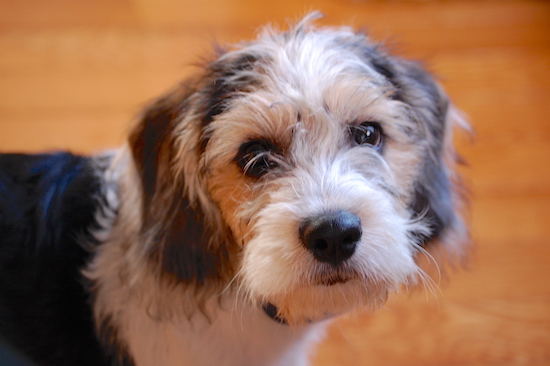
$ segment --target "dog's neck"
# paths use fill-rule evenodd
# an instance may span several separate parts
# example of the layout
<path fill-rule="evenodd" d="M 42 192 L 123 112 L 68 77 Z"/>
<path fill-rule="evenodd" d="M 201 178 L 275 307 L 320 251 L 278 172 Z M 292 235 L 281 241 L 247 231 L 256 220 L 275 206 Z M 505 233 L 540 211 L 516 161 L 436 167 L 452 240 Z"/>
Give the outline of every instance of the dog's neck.
<path fill-rule="evenodd" d="M 147 315 L 143 307 L 138 306 L 128 313 L 128 334 L 127 339 L 129 350 L 137 365 L 229 365 L 233 366 L 242 365 L 306 365 L 308 345 L 319 340 L 323 324 L 318 324 L 295 328 L 275 322 L 261 310 L 231 296 L 227 296 L 220 305 L 210 304 L 209 308 L 216 307 L 208 318 L 198 312 L 190 319 L 180 317 L 166 321 L 159 321 Z"/>

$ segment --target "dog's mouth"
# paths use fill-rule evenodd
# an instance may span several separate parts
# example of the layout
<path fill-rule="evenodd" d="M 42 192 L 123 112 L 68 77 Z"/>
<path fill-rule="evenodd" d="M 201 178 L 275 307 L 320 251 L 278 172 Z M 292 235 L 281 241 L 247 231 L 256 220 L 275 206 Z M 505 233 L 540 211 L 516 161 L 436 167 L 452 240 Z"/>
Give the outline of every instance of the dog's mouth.
<path fill-rule="evenodd" d="M 316 280 L 312 281 L 312 286 L 320 286 L 329 288 L 333 286 L 346 284 L 355 278 L 354 276 L 347 275 L 336 273 L 320 275 Z M 270 318 L 279 323 L 287 325 L 289 323 L 281 314 L 278 307 L 274 304 L 270 302 L 266 302 L 262 307 L 264 311 Z M 327 313 L 323 315 L 315 317 L 315 319 L 307 318 L 303 321 L 305 324 L 309 324 L 325 320 L 326 320 L 337 315 L 333 314 Z"/>
<path fill-rule="evenodd" d="M 335 268 L 333 267 L 323 266 L 318 268 L 314 275 L 310 277 L 309 284 L 315 286 L 327 286 L 327 287 L 344 284 L 354 280 L 361 280 L 365 277 L 361 275 L 352 267 L 342 266 Z"/>
<path fill-rule="evenodd" d="M 339 284 L 343 284 L 351 280 L 351 278 L 347 276 L 343 276 L 338 274 L 335 275 L 322 277 L 315 281 L 315 285 L 322 286 L 333 286 Z"/>

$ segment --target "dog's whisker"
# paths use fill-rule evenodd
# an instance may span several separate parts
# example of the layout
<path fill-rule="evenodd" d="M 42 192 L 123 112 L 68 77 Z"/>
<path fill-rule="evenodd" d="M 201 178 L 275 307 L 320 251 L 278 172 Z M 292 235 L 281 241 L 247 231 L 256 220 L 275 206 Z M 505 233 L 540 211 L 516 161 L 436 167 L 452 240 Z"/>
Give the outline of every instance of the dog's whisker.
<path fill-rule="evenodd" d="M 440 284 L 442 278 L 442 274 L 441 269 L 438 263 L 435 259 L 432 254 L 431 254 L 424 248 L 418 245 L 415 245 L 417 251 L 427 258 L 428 262 L 431 262 L 435 268 L 437 273 L 437 281 L 435 280 L 423 270 L 420 268 L 418 268 L 418 272 L 417 274 L 422 282 L 425 288 L 433 295 L 437 297 L 437 293 L 441 292 L 439 284 Z"/>
<path fill-rule="evenodd" d="M 242 271 L 242 270 L 243 269 L 239 270 L 227 284 L 219 294 L 220 298 L 225 293 L 230 290 L 234 282 L 235 282 Z"/>

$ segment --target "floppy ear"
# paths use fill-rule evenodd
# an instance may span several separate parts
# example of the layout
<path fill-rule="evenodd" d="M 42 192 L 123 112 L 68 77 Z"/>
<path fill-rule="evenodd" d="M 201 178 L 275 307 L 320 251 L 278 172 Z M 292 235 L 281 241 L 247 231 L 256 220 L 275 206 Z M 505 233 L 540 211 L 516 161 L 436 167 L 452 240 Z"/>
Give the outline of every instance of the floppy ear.
<path fill-rule="evenodd" d="M 375 68 L 390 80 L 396 89 L 396 98 L 412 106 L 411 110 L 416 113 L 414 122 L 420 125 L 425 134 L 426 145 L 423 152 L 421 169 L 416 181 L 409 208 L 415 218 L 418 218 L 427 223 L 431 230 L 429 234 L 413 233 L 422 246 L 438 239 L 443 239 L 445 235 L 457 230 L 462 230 L 462 221 L 457 207 L 459 194 L 458 187 L 453 170 L 458 158 L 452 145 L 452 120 L 449 100 L 443 91 L 428 72 L 418 63 L 394 58 L 390 62 L 379 59 Z"/>
<path fill-rule="evenodd" d="M 224 224 L 216 204 L 209 199 L 209 195 L 200 181 L 205 168 L 198 164 L 206 150 L 209 139 L 209 126 L 216 116 L 230 108 L 231 101 L 258 83 L 247 73 L 258 60 L 258 56 L 242 53 L 232 59 L 222 59 L 223 50 L 219 50 L 214 61 L 207 65 L 202 76 L 181 85 L 148 107 L 130 137 L 130 145 L 143 192 L 143 222 L 142 235 L 146 240 L 153 241 L 151 257 L 161 265 L 162 270 L 172 274 L 181 282 L 201 284 L 208 280 L 220 280 L 231 275 L 232 270 L 228 252 L 233 241 L 232 233 Z M 183 182 L 183 177 L 192 175 L 193 182 Z M 189 186 L 193 187 L 193 194 L 189 195 Z M 177 151 L 185 147 L 186 151 Z"/>
<path fill-rule="evenodd" d="M 200 285 L 207 281 L 220 279 L 227 259 L 227 253 L 224 245 L 212 242 L 214 227 L 205 217 L 199 202 L 189 201 L 186 185 L 181 174 L 176 174 L 173 167 L 179 163 L 175 160 L 177 155 L 176 130 L 183 127 L 178 125 L 190 111 L 189 96 L 174 92 L 156 101 L 146 109 L 139 123 L 130 136 L 129 142 L 142 188 L 142 226 L 140 235 L 142 240 L 148 244 L 150 259 L 166 274 L 170 274 L 172 278 L 179 282 Z M 198 155 L 192 161 L 198 161 Z"/>

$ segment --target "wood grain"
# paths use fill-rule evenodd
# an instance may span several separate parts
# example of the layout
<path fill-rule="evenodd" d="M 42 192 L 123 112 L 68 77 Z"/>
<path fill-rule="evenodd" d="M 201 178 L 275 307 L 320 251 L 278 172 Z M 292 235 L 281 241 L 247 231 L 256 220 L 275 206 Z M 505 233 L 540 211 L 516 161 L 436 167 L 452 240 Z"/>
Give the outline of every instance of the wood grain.
<path fill-rule="evenodd" d="M 550 2 L 540 1 L 393 1 L 281 0 L 274 2 L 250 2 L 243 0 L 85 0 L 0 0 L 0 150 L 33 151 L 63 149 L 89 153 L 120 145 L 139 107 L 193 71 L 193 64 L 199 62 L 214 41 L 225 43 L 253 37 L 258 26 L 270 22 L 283 25 L 314 8 L 326 13 L 324 24 L 347 24 L 368 28 L 372 36 L 393 45 L 398 53 L 425 61 L 440 78 L 457 106 L 467 114 L 475 130 L 475 137 L 457 136 L 457 142 L 470 167 L 463 169 L 471 189 L 472 231 L 476 244 L 468 269 L 455 271 L 435 295 L 421 291 L 393 297 L 385 308 L 373 314 L 357 314 L 337 321 L 314 356 L 314 365 L 550 365 L 550 154 Z"/>

